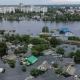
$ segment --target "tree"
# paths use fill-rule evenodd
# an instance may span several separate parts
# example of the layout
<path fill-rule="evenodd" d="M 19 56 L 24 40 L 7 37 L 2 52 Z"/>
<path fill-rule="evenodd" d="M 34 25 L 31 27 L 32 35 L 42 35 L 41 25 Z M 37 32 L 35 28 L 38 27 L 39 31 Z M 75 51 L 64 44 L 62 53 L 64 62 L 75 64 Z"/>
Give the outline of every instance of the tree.
<path fill-rule="evenodd" d="M 69 58 L 73 58 L 73 57 L 75 53 L 74 52 L 70 52 L 68 56 Z"/>
<path fill-rule="evenodd" d="M 30 38 L 30 43 L 35 44 L 33 45 L 44 44 L 49 44 L 49 42 L 43 38 L 32 38 L 31 40 Z"/>
<path fill-rule="evenodd" d="M 47 38 L 49 37 L 43 34 L 42 35 L 41 33 L 40 38 L 44 38 L 46 40 L 50 40 Z"/>
<path fill-rule="evenodd" d="M 30 72 L 31 75 L 35 77 L 36 77 L 44 73 L 45 72 L 41 70 L 36 68 L 33 68 Z"/>
<path fill-rule="evenodd" d="M 26 72 L 26 66 L 22 66 L 22 71 L 25 72 Z"/>
<path fill-rule="evenodd" d="M 11 68 L 14 68 L 15 66 L 16 61 L 12 60 L 9 60 L 8 63 Z"/>
<path fill-rule="evenodd" d="M 65 51 L 64 48 L 60 47 L 58 47 L 56 51 L 57 54 L 59 54 L 63 55 Z"/>
<path fill-rule="evenodd" d="M 5 56 L 3 55 L 7 55 L 7 46 L 5 42 L 0 42 L 0 57 Z"/>
<path fill-rule="evenodd" d="M 0 30 L 0 34 L 3 35 L 4 35 L 5 30 Z"/>
<path fill-rule="evenodd" d="M 30 72 L 31 75 L 35 77 L 39 76 L 39 69 L 33 68 Z"/>
<path fill-rule="evenodd" d="M 49 32 L 49 28 L 46 26 L 45 25 L 42 29 L 42 32 Z"/>
<path fill-rule="evenodd" d="M 80 64 L 80 50 L 77 50 L 74 56 L 74 62 L 78 64 Z"/>
<path fill-rule="evenodd" d="M 28 43 L 29 43 L 30 36 L 28 35 L 23 35 L 22 38 L 22 40 Z"/>
<path fill-rule="evenodd" d="M 28 49 L 27 45 L 23 45 L 25 46 L 18 48 L 20 49 L 15 49 L 14 53 L 16 54 L 25 53 L 27 52 L 27 47 Z"/>
<path fill-rule="evenodd" d="M 57 69 L 58 65 L 57 63 L 53 63 L 52 65 L 55 69 L 56 67 Z"/>
<path fill-rule="evenodd" d="M 50 40 L 50 43 L 52 47 L 55 47 L 60 44 L 60 40 L 56 39 L 56 37 L 52 37 Z"/>
<path fill-rule="evenodd" d="M 32 55 L 37 56 L 39 56 L 38 51 L 36 49 L 32 49 L 31 51 Z"/>
<path fill-rule="evenodd" d="M 37 56 L 42 56 L 43 55 L 42 51 L 49 49 L 49 45 L 47 44 L 40 44 L 42 45 L 37 45 L 35 46 L 31 49 L 32 55 Z"/>
<path fill-rule="evenodd" d="M 61 68 L 57 68 L 55 71 L 56 74 L 62 74 L 62 69 Z"/>

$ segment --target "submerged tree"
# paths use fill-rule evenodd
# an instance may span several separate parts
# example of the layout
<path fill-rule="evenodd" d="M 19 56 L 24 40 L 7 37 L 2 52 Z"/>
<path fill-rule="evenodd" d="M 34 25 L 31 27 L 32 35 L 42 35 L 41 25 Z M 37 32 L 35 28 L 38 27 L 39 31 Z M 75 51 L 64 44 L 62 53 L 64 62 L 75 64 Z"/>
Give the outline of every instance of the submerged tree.
<path fill-rule="evenodd" d="M 5 42 L 0 42 L 0 55 L 1 57 L 5 55 L 7 55 L 7 46 Z"/>
<path fill-rule="evenodd" d="M 60 47 L 58 47 L 56 51 L 57 54 L 59 54 L 63 55 L 65 51 L 64 48 Z"/>
<path fill-rule="evenodd" d="M 42 32 L 49 32 L 49 28 L 46 26 L 45 25 L 42 29 Z"/>

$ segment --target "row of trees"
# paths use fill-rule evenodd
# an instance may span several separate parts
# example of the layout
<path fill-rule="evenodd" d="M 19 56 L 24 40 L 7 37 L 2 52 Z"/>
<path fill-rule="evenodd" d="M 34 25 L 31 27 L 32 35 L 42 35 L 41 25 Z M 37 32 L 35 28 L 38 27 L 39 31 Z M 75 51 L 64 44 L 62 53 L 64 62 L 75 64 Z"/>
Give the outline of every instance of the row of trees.
<path fill-rule="evenodd" d="M 21 43 L 22 42 L 29 43 L 30 36 L 28 35 L 23 35 L 15 34 L 17 35 L 11 34 L 12 35 L 8 34 L 5 34 L 4 37 L 6 40 L 7 41 L 11 42 L 15 44 Z"/>
<path fill-rule="evenodd" d="M 56 22 L 63 21 L 80 21 L 80 15 L 78 14 L 65 14 L 61 15 L 57 14 L 47 13 L 44 15 L 48 17 L 43 17 L 43 21 L 58 21 Z"/>
<path fill-rule="evenodd" d="M 80 38 L 75 36 L 71 37 L 68 37 L 68 40 L 71 40 L 80 41 Z"/>

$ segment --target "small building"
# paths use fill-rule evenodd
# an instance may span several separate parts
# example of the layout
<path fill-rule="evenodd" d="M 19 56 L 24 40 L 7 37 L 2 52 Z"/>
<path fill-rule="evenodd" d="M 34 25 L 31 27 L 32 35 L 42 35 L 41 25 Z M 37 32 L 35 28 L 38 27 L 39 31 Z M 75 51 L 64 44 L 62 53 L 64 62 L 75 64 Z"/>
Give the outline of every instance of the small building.
<path fill-rule="evenodd" d="M 64 33 L 69 31 L 69 28 L 62 28 L 61 27 L 60 32 L 64 32 Z"/>
<path fill-rule="evenodd" d="M 75 36 L 75 34 L 71 32 L 66 32 L 65 35 L 65 37 L 70 37 Z"/>
<path fill-rule="evenodd" d="M 27 58 L 22 62 L 25 63 L 28 65 L 34 64 L 38 59 L 34 56 L 30 56 L 32 57 Z"/>
<path fill-rule="evenodd" d="M 74 64 L 70 63 L 72 64 L 67 63 L 64 67 L 63 65 L 62 71 L 63 69 L 63 73 L 62 74 L 67 77 L 69 76 L 73 76 L 75 72 L 75 69 Z"/>
<path fill-rule="evenodd" d="M 37 68 L 43 71 L 45 71 L 49 69 L 50 67 L 51 69 L 51 65 L 46 61 L 45 61 Z"/>

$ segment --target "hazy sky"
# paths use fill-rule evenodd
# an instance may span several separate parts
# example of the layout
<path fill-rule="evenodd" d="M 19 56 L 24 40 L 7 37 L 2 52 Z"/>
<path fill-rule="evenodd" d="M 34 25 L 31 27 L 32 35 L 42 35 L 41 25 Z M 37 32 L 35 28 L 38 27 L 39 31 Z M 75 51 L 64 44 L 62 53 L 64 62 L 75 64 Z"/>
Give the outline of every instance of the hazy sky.
<path fill-rule="evenodd" d="M 0 0 L 0 5 L 16 5 L 17 3 L 17 5 L 21 2 L 25 4 L 25 5 L 32 4 L 80 4 L 80 0 Z"/>

